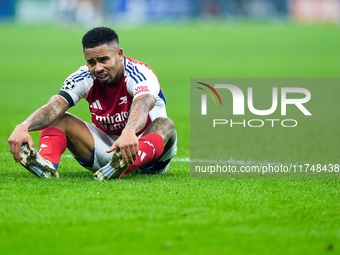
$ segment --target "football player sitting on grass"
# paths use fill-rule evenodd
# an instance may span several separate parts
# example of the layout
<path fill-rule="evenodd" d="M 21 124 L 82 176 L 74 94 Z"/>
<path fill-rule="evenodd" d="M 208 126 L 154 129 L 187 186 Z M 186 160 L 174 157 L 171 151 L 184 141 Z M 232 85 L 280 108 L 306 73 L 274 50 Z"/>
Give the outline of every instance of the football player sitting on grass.
<path fill-rule="evenodd" d="M 157 78 L 153 71 L 146 64 L 124 56 L 123 49 L 119 47 L 119 40 L 115 31 L 106 27 L 99 27 L 89 30 L 83 37 L 82 42 L 84 56 L 87 64 L 81 67 L 66 79 L 59 93 L 51 97 L 48 103 L 38 109 L 33 113 L 22 123 L 16 126 L 8 140 L 11 152 L 15 160 L 20 163 L 32 173 L 42 178 L 57 178 L 59 175 L 57 171 L 61 156 L 67 147 L 81 165 L 94 173 L 94 178 L 99 180 L 119 178 L 123 175 L 136 169 L 143 173 L 164 173 L 168 170 L 170 161 L 176 152 L 177 137 L 172 120 L 167 117 L 165 99 Z M 77 104 L 82 99 L 88 100 L 92 124 L 87 123 L 66 111 Z M 41 130 L 39 144 L 39 152 L 35 149 L 29 131 Z"/>

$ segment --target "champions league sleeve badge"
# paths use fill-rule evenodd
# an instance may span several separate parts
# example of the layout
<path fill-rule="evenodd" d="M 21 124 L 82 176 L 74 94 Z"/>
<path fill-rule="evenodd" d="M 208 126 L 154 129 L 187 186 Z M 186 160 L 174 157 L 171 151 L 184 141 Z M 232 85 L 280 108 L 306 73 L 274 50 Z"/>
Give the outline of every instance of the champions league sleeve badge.
<path fill-rule="evenodd" d="M 63 84 L 62 88 L 60 89 L 65 90 L 70 90 L 74 88 L 76 84 L 75 80 L 74 79 L 70 77 L 71 78 L 67 78 Z"/>

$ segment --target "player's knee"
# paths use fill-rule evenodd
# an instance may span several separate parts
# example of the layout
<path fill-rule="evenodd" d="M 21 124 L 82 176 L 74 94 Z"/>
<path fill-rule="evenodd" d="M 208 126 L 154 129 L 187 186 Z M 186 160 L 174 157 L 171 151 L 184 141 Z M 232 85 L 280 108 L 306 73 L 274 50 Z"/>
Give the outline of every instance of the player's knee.
<path fill-rule="evenodd" d="M 174 123 L 170 118 L 164 117 L 159 117 L 155 119 L 154 122 L 161 126 L 165 127 L 166 128 L 170 131 L 174 130 Z"/>
<path fill-rule="evenodd" d="M 74 121 L 75 116 L 67 112 L 64 113 L 64 114 L 60 116 L 57 120 L 50 125 L 52 127 L 54 127 L 63 130 L 64 132 L 66 128 L 72 126 Z"/>

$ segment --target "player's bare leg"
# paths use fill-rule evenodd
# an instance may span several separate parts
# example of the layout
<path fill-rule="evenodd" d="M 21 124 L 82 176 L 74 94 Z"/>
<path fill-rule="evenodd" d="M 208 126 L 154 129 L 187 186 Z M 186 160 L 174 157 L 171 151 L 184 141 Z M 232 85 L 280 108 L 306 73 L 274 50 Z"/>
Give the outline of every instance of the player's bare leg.
<path fill-rule="evenodd" d="M 69 113 L 65 113 L 65 114 L 53 123 L 52 123 L 51 127 L 54 127 L 62 131 L 66 135 L 67 141 L 67 148 L 72 152 L 75 157 L 83 162 L 87 162 L 87 161 L 91 160 L 92 154 L 94 147 L 95 143 L 92 135 L 90 131 L 87 127 L 85 123 L 79 118 Z"/>

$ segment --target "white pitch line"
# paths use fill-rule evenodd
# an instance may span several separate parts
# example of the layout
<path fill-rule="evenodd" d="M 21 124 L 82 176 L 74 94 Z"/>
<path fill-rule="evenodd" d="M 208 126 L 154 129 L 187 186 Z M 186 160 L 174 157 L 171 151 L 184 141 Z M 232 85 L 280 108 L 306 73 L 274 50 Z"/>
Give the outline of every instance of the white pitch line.
<path fill-rule="evenodd" d="M 172 160 L 172 162 L 177 162 L 194 163 L 198 163 L 215 164 L 228 165 L 226 164 L 237 165 L 280 165 L 289 165 L 289 163 L 268 162 L 263 162 L 250 160 L 244 161 L 246 160 L 235 160 L 231 158 L 228 160 L 217 160 L 197 159 L 191 159 L 188 157 L 182 157 L 184 158 L 177 157 L 175 156 Z M 62 157 L 73 158 L 73 156 L 71 155 L 65 155 Z"/>
<path fill-rule="evenodd" d="M 219 160 L 199 159 L 191 159 L 188 157 L 180 158 L 175 156 L 171 161 L 174 162 L 197 163 L 216 164 L 220 164 L 229 165 L 227 164 L 234 165 L 256 165 L 254 164 L 263 165 L 272 165 L 274 166 L 287 165 L 287 163 L 267 162 L 263 162 L 250 160 L 236 160 L 231 158 L 227 160 Z M 73 156 L 71 155 L 64 155 L 63 157 L 69 158 L 73 158 Z"/>
<path fill-rule="evenodd" d="M 195 163 L 216 164 L 226 165 L 230 164 L 231 165 L 279 165 L 291 165 L 289 164 L 295 165 L 295 163 L 287 163 L 269 162 L 265 162 L 250 160 L 236 160 L 232 158 L 231 158 L 227 160 L 217 160 L 197 159 L 191 159 L 188 157 L 177 157 L 175 156 L 172 160 L 172 162 L 176 162 Z M 69 155 L 64 155 L 61 157 L 69 158 L 73 158 L 73 156 L 68 154 Z M 8 156 L 12 155 L 8 152 L 2 153 L 0 153 L 5 155 Z"/>

